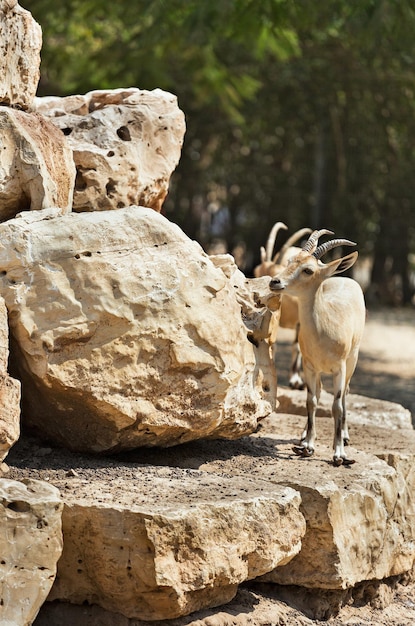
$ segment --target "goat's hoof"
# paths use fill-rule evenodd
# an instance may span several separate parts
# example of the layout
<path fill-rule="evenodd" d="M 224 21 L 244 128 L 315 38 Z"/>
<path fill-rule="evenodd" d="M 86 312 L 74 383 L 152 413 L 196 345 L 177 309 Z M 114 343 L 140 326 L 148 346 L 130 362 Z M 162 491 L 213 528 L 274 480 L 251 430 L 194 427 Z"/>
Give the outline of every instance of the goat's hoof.
<path fill-rule="evenodd" d="M 304 447 L 300 446 L 293 446 L 292 449 L 294 453 L 298 456 L 302 456 L 304 449 Z"/>
<path fill-rule="evenodd" d="M 292 450 L 297 456 L 306 457 L 310 457 L 313 455 L 314 451 L 313 449 L 310 449 L 304 446 L 293 446 Z"/>
<path fill-rule="evenodd" d="M 344 459 L 343 460 L 343 465 L 348 466 L 349 466 L 355 463 L 356 461 L 352 459 L 348 459 L 346 458 Z"/>
<path fill-rule="evenodd" d="M 294 390 L 301 390 L 305 389 L 305 383 L 301 380 L 290 380 L 289 383 L 289 387 Z"/>
<path fill-rule="evenodd" d="M 333 462 L 334 466 L 338 467 L 342 465 L 347 466 L 349 466 L 355 463 L 355 460 L 341 457 L 333 457 Z"/>

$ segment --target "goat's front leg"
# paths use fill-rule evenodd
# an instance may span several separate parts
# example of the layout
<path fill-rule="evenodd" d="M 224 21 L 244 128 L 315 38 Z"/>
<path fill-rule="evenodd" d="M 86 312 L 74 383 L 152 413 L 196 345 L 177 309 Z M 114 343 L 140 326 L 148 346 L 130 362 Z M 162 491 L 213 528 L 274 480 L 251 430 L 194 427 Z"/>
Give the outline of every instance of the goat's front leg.
<path fill-rule="evenodd" d="M 306 373 L 307 389 L 307 399 L 306 403 L 307 411 L 307 420 L 306 427 L 301 438 L 300 446 L 294 446 L 293 449 L 296 454 L 302 456 L 310 456 L 314 453 L 316 433 L 315 421 L 315 417 L 321 390 L 321 385 L 320 376 L 318 375 L 312 370 L 308 368 Z"/>
<path fill-rule="evenodd" d="M 344 449 L 345 441 L 348 441 L 348 434 L 346 420 L 346 404 L 345 400 L 346 394 L 346 378 L 344 368 L 337 374 L 333 378 L 333 383 L 334 399 L 332 407 L 332 413 L 334 420 L 334 439 L 333 446 L 334 452 L 333 461 L 335 466 L 346 465 L 352 465 L 355 461 L 347 458 Z"/>

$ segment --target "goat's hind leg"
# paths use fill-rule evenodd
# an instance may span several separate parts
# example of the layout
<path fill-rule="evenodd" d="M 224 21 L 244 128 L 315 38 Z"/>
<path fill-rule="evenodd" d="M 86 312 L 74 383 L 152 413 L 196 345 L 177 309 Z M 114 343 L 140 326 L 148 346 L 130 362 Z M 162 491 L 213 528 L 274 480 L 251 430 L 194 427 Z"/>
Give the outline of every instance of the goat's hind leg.
<path fill-rule="evenodd" d="M 347 388 L 345 378 L 344 367 L 341 372 L 334 377 L 334 399 L 332 407 L 332 413 L 334 420 L 334 439 L 333 446 L 334 452 L 333 461 L 335 466 L 355 464 L 355 461 L 347 458 L 344 449 L 345 442 L 348 441 L 348 434 L 346 420 L 346 402 L 345 400 Z"/>
<path fill-rule="evenodd" d="M 348 385 L 346 391 L 343 396 L 342 407 L 343 411 L 342 418 L 342 435 L 344 446 L 345 446 L 349 445 L 350 439 L 347 422 L 346 413 L 346 399 L 347 395 L 349 392 L 349 388 Z"/>
<path fill-rule="evenodd" d="M 294 446 L 293 450 L 297 455 L 306 457 L 310 456 L 314 453 L 316 433 L 315 420 L 315 416 L 320 396 L 321 388 L 321 384 L 320 377 L 313 372 L 308 372 L 307 377 L 307 400 L 306 404 L 307 408 L 307 421 L 305 429 L 302 434 L 300 444 L 299 446 Z"/>
<path fill-rule="evenodd" d="M 295 332 L 295 338 L 292 347 L 291 365 L 290 374 L 289 384 L 290 388 L 295 389 L 304 389 L 305 384 L 301 376 L 302 362 L 302 357 L 299 345 L 298 337 L 299 333 L 299 325 L 297 322 Z"/>

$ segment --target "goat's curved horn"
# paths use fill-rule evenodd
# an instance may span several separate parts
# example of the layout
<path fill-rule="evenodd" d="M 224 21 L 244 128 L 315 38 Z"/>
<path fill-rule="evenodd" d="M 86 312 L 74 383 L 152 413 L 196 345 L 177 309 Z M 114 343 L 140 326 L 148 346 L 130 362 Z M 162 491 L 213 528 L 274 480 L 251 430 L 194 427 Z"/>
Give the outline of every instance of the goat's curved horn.
<path fill-rule="evenodd" d="M 331 231 L 326 229 L 319 230 L 314 230 L 307 241 L 303 246 L 303 250 L 312 254 L 313 254 L 317 247 L 318 240 L 322 235 L 327 234 L 335 234 Z"/>
<path fill-rule="evenodd" d="M 288 249 L 292 246 L 300 239 L 306 235 L 310 234 L 313 230 L 309 228 L 302 228 L 291 235 L 281 248 L 279 252 L 277 252 L 273 259 L 273 263 L 279 264 L 284 255 Z"/>
<path fill-rule="evenodd" d="M 269 234 L 266 246 L 266 260 L 271 261 L 276 238 L 277 234 L 280 229 L 287 229 L 287 226 L 282 222 L 276 222 L 272 228 Z"/>
<path fill-rule="evenodd" d="M 318 259 L 319 259 L 330 250 L 336 247 L 344 245 L 353 246 L 357 245 L 356 243 L 346 239 L 335 239 L 324 243 L 317 247 L 315 251 L 311 255 Z"/>

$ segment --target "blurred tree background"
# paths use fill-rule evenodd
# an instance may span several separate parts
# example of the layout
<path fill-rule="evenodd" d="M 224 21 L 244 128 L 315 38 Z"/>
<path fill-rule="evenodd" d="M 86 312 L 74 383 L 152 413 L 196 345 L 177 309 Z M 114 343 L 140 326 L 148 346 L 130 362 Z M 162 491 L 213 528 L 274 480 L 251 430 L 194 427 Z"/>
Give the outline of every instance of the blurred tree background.
<path fill-rule="evenodd" d="M 370 286 L 366 293 L 369 304 L 413 304 L 415 243 L 415 45 L 415 6 L 412 0 L 325 0 L 322 4 L 300 0 L 121 0 L 20 0 L 43 27 L 41 79 L 38 95 L 84 93 L 93 89 L 135 86 L 144 89 L 161 88 L 176 94 L 186 116 L 187 130 L 181 160 L 173 177 L 164 213 L 210 252 L 219 240 L 236 256 L 242 269 L 250 276 L 273 222 L 281 220 L 289 226 L 288 233 L 281 232 L 276 243 L 302 226 L 331 228 L 338 236 L 356 240 L 362 259 L 368 258 Z"/>

